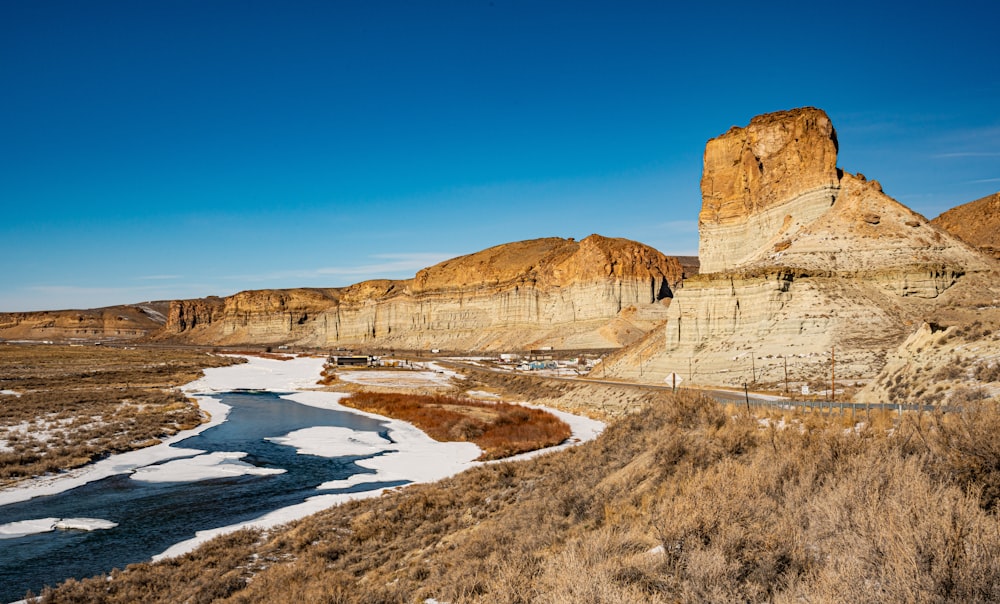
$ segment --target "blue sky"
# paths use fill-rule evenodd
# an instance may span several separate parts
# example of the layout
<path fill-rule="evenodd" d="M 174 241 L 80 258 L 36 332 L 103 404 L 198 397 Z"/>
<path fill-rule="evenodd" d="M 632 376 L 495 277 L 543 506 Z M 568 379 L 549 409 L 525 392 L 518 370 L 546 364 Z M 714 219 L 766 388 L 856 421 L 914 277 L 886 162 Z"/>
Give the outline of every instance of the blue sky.
<path fill-rule="evenodd" d="M 927 216 L 1000 190 L 1000 57 L 996 42 L 1000 10 L 994 2 L 908 3 L 905 8 L 864 3 L 693 3 L 680 10 L 666 2 L 416 1 L 89 1 L 5 0 L 0 10 L 0 311 L 63 309 L 235 293 L 244 289 L 341 286 L 371 278 L 406 278 L 434 262 L 512 241 L 549 236 L 582 238 L 592 233 L 638 240 L 668 253 L 696 254 L 701 159 L 705 141 L 762 113 L 812 104 L 827 111 L 839 135 L 841 168 L 882 181 L 885 192 Z"/>

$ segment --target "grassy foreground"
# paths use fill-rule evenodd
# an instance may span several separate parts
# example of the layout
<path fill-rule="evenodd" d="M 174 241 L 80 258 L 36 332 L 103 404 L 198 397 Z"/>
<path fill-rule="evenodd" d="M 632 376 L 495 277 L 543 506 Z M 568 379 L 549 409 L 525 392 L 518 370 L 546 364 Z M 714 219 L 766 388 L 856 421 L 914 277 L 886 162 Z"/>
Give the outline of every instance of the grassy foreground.
<path fill-rule="evenodd" d="M 422 395 L 370 392 L 359 392 L 339 401 L 346 406 L 402 420 L 413 424 L 434 439 L 440 441 L 472 441 L 484 451 L 478 460 L 493 460 L 560 444 L 572 435 L 568 425 L 546 411 L 502 402 L 492 403 L 439 395 Z"/>
<path fill-rule="evenodd" d="M 0 390 L 16 392 L 0 397 L 0 486 L 21 478 L 75 468 L 100 458 L 158 443 L 159 439 L 198 425 L 204 420 L 198 407 L 176 388 L 199 377 L 203 368 L 225 366 L 244 361 L 187 350 L 159 349 L 122 349 L 110 347 L 0 344 Z"/>
<path fill-rule="evenodd" d="M 347 503 L 267 534 L 248 530 L 219 538 L 185 556 L 164 562 L 136 564 L 105 577 L 68 582 L 43 594 L 43 602 L 421 602 L 430 597 L 442 602 L 985 602 L 1000 601 L 1000 523 L 996 514 L 1000 487 L 1000 415 L 994 405 L 970 408 L 964 416 L 909 418 L 894 430 L 850 430 L 818 417 L 797 418 L 786 430 L 750 417 L 731 416 L 714 403 L 687 392 L 663 397 L 639 413 L 614 422 L 596 441 L 527 461 L 490 464 L 434 484 L 409 486 L 376 499 Z"/>

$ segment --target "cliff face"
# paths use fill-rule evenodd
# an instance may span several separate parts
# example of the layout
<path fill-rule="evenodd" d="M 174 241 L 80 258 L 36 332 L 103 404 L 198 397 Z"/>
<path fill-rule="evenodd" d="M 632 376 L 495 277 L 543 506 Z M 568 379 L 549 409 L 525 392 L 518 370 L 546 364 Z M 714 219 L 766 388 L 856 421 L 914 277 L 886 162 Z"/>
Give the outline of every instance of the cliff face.
<path fill-rule="evenodd" d="M 742 264 L 755 252 L 760 242 L 781 233 L 790 234 L 803 224 L 810 222 L 830 208 L 835 199 L 839 181 L 836 165 L 837 141 L 833 126 L 824 112 L 813 107 L 755 117 L 747 127 L 732 129 L 707 143 L 704 156 L 701 186 L 703 203 L 699 218 L 699 256 L 702 273 L 718 272 Z"/>
<path fill-rule="evenodd" d="M 662 318 L 672 286 L 682 278 L 679 262 L 636 242 L 593 235 L 581 241 L 550 238 L 502 245 L 441 263 L 418 272 L 412 281 L 367 281 L 343 289 L 262 291 L 243 292 L 218 301 L 177 301 L 171 307 L 165 336 L 201 343 L 287 343 L 331 347 L 428 348 L 487 350 L 549 346 L 564 348 L 620 346 L 641 336 Z"/>
<path fill-rule="evenodd" d="M 808 108 L 755 117 L 747 128 L 736 128 L 707 143 L 702 183 L 703 205 L 700 217 L 701 274 L 685 281 L 668 309 L 663 348 L 655 353 L 618 355 L 608 372 L 649 382 L 673 371 L 695 382 L 714 384 L 766 383 L 783 385 L 786 365 L 790 382 L 808 383 L 829 376 L 833 353 L 841 380 L 860 381 L 873 377 L 885 363 L 886 356 L 923 320 L 947 306 L 961 303 L 970 287 L 979 287 L 996 263 L 884 194 L 879 183 L 836 169 L 836 136 L 828 117 L 819 109 Z"/>

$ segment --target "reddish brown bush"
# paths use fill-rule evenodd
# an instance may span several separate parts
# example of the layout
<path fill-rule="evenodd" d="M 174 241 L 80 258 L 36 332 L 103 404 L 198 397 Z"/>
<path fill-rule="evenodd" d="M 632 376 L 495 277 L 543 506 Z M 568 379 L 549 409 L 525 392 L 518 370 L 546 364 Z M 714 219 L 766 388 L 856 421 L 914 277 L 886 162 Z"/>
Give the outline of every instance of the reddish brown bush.
<path fill-rule="evenodd" d="M 558 444 L 568 439 L 572 432 L 565 423 L 546 411 L 505 403 L 492 403 L 452 397 L 387 393 L 364 392 L 354 394 L 341 402 L 347 406 L 403 420 L 413 424 L 438 441 L 460 441 L 473 442 L 483 450 L 480 460 L 497 459 Z"/>

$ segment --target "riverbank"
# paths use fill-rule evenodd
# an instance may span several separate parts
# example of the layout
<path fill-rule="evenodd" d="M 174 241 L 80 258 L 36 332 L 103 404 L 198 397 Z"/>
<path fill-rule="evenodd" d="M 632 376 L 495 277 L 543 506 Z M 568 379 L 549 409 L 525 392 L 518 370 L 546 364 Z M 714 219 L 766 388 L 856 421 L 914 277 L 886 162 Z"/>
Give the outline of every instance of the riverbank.
<path fill-rule="evenodd" d="M 320 427 L 297 431 L 283 438 L 283 444 L 294 446 L 302 453 L 330 457 L 348 454 L 369 454 L 381 449 L 381 454 L 355 463 L 375 473 L 353 476 L 345 481 L 333 481 L 319 486 L 324 489 L 357 487 L 365 484 L 404 481 L 426 483 L 441 480 L 483 463 L 475 461 L 482 451 L 476 445 L 466 442 L 438 442 L 407 422 L 343 406 L 339 402 L 347 393 L 313 390 L 323 367 L 323 359 L 302 357 L 287 361 L 252 358 L 248 364 L 235 367 L 240 375 L 227 378 L 249 386 L 235 386 L 235 381 L 223 381 L 215 371 L 195 383 L 200 389 L 229 390 L 237 387 L 275 391 L 297 390 L 281 397 L 298 403 L 333 410 L 346 411 L 385 422 L 390 443 L 371 443 L 345 434 L 338 428 Z M 358 492 L 317 495 L 300 504 L 279 509 L 250 521 L 199 532 L 195 537 L 176 544 L 153 559 L 157 560 L 179 556 L 218 536 L 247 528 L 270 529 L 349 501 L 377 497 L 388 489 L 376 488 Z M 572 436 L 564 444 L 512 457 L 507 460 L 524 459 L 594 439 L 605 428 L 602 422 L 546 408 L 571 427 Z M 427 373 L 429 379 L 439 381 L 443 373 L 432 367 Z M 448 377 L 462 378 L 457 374 L 448 372 Z M 380 372 L 380 379 L 386 380 L 385 372 Z M 404 372 L 411 381 L 414 374 Z"/>
<path fill-rule="evenodd" d="M 372 472 L 353 476 L 348 480 L 324 482 L 320 489 L 351 489 L 355 492 L 316 495 L 299 504 L 281 508 L 249 521 L 198 532 L 195 537 L 176 544 L 154 558 L 159 559 L 183 554 L 215 536 L 250 527 L 266 529 L 295 520 L 346 501 L 380 495 L 386 487 L 374 487 L 376 483 L 430 482 L 451 476 L 476 465 L 481 450 L 471 443 L 444 443 L 435 441 L 407 423 L 343 407 L 338 403 L 345 393 L 314 390 L 324 362 L 321 358 L 299 357 L 288 361 L 251 357 L 246 364 L 206 370 L 204 377 L 186 385 L 183 390 L 198 401 L 200 407 L 211 415 L 209 422 L 175 435 L 159 445 L 111 457 L 86 467 L 54 476 L 39 477 L 0 491 L 0 506 L 58 493 L 117 474 L 131 474 L 133 478 L 149 479 L 151 474 L 166 473 L 170 480 L 191 481 L 239 470 L 239 463 L 229 455 L 209 456 L 198 450 L 173 447 L 175 443 L 221 424 L 230 410 L 212 394 L 241 389 L 283 393 L 281 398 L 311 406 L 344 411 L 377 419 L 386 425 L 387 441 L 347 429 L 324 426 L 300 430 L 275 438 L 281 444 L 295 447 L 300 453 L 328 457 L 348 455 L 373 455 L 356 463 Z M 574 431 L 566 446 L 594 438 L 604 427 L 600 422 L 556 412 Z M 365 483 L 373 483 L 373 488 L 363 491 Z"/>

